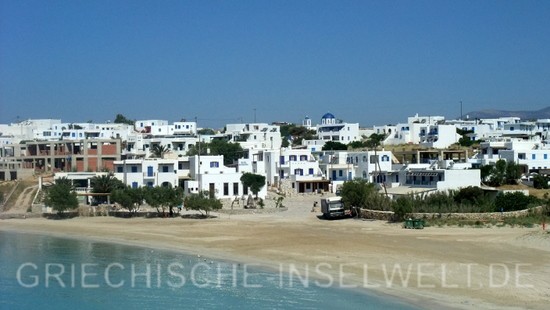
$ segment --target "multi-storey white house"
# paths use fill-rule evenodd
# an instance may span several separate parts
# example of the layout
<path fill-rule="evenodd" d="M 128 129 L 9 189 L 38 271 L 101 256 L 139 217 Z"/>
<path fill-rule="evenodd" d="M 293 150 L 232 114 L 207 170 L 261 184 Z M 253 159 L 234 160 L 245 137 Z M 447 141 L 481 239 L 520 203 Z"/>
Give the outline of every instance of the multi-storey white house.
<path fill-rule="evenodd" d="M 252 193 L 249 188 L 244 188 L 240 180 L 243 173 L 238 171 L 237 168 L 224 166 L 224 158 L 221 156 L 194 156 L 190 157 L 190 176 L 192 180 L 186 181 L 184 185 L 185 194 L 197 193 L 201 191 L 208 191 L 211 196 L 220 199 L 234 199 L 240 197 L 245 197 Z M 264 186 L 258 194 L 259 198 L 265 199 L 267 192 L 267 186 Z"/>
<path fill-rule="evenodd" d="M 134 127 L 136 131 L 144 133 L 155 134 L 158 132 L 158 128 L 164 128 L 170 124 L 167 120 L 138 120 L 134 122 Z M 163 133 L 166 134 L 168 133 Z"/>
<path fill-rule="evenodd" d="M 317 133 L 318 139 L 326 141 L 330 141 L 339 142 L 345 144 L 352 142 L 361 140 L 361 136 L 359 134 L 359 123 L 347 123 L 339 121 L 335 117 L 332 113 L 327 113 L 322 116 L 321 120 L 321 124 L 317 125 Z"/>
<path fill-rule="evenodd" d="M 169 159 L 161 159 L 156 158 L 152 159 L 130 159 L 114 161 L 114 176 L 125 184 L 134 188 L 146 186 L 148 187 L 161 186 L 169 186 L 173 187 L 178 186 L 182 187 L 185 180 L 190 179 L 189 158 Z"/>
<path fill-rule="evenodd" d="M 16 144 L 23 140 L 32 140 L 36 139 L 35 133 L 49 130 L 57 124 L 61 124 L 61 120 L 57 119 L 29 119 L 21 122 L 9 124 L 10 125 L 4 124 L 0 125 L 0 133 L 2 133 L 2 136 L 12 136 L 13 138 L 12 143 Z M 59 137 L 55 138 L 59 140 Z"/>
<path fill-rule="evenodd" d="M 444 120 L 444 116 L 420 116 L 417 114 L 412 117 L 408 117 L 406 123 L 400 123 L 396 125 L 374 126 L 374 132 L 378 134 L 385 134 L 386 138 L 382 144 L 388 145 L 409 144 L 419 144 L 421 141 L 421 134 L 422 130 L 426 131 L 426 126 L 441 124 Z"/>
<path fill-rule="evenodd" d="M 126 140 L 134 131 L 133 126 L 125 124 L 107 123 L 103 124 L 99 123 L 58 123 L 60 124 L 55 124 L 50 128 L 47 129 L 33 130 L 34 134 L 34 140 L 45 140 L 49 141 L 62 140 L 67 140 L 98 139 L 117 139 Z"/>
<path fill-rule="evenodd" d="M 456 132 L 456 127 L 453 125 L 446 125 L 439 124 L 435 125 L 428 125 L 420 127 L 420 144 L 425 147 L 436 148 L 442 149 L 447 147 L 458 142 L 461 136 Z"/>
<path fill-rule="evenodd" d="M 319 164 L 322 172 L 330 181 L 332 185 L 332 192 L 345 182 L 358 178 L 364 179 L 370 182 L 377 180 L 375 179 L 383 180 L 383 175 L 392 170 L 392 160 L 393 156 L 390 151 L 359 151 L 323 151 L 319 156 Z"/>
<path fill-rule="evenodd" d="M 275 125 L 269 125 L 265 123 L 251 123 L 249 124 L 227 124 L 226 129 L 223 135 L 228 138 L 230 142 L 239 143 L 243 149 L 255 150 L 268 150 L 279 149 L 281 148 L 282 140 L 279 126 Z"/>

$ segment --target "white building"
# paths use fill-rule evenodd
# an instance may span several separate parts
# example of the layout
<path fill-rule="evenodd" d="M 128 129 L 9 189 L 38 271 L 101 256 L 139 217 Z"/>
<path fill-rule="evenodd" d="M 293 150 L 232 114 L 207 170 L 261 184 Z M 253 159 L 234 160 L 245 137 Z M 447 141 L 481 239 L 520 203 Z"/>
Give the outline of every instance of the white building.
<path fill-rule="evenodd" d="M 424 126 L 420 128 L 420 145 L 424 147 L 443 149 L 448 147 L 458 142 L 461 137 L 456 131 L 456 127 L 453 125 L 444 125 L 439 124 L 435 125 L 430 125 Z"/>
<path fill-rule="evenodd" d="M 481 182 L 480 169 L 471 169 L 471 165 L 467 163 L 455 163 L 451 161 L 436 161 L 430 164 L 413 164 L 407 165 L 386 175 L 386 183 L 385 181 L 386 190 L 389 196 L 395 198 L 400 195 L 404 195 L 422 193 L 430 193 L 439 191 L 456 190 L 470 186 L 480 186 Z"/>
<path fill-rule="evenodd" d="M 220 199 L 233 199 L 247 196 L 252 193 L 249 188 L 244 188 L 240 180 L 243 173 L 238 171 L 237 168 L 229 167 L 224 166 L 224 158 L 221 156 L 194 156 L 190 157 L 190 174 L 191 180 L 185 182 L 184 189 L 186 194 L 199 193 L 199 191 L 208 191 L 211 196 Z M 263 186 L 258 195 L 259 198 L 265 199 L 267 192 L 267 186 Z"/>
<path fill-rule="evenodd" d="M 321 120 L 321 124 L 317 125 L 317 133 L 318 139 L 326 141 L 330 141 L 339 142 L 345 144 L 352 142 L 361 140 L 361 136 L 359 134 L 359 123 L 346 123 L 336 119 L 334 115 L 330 113 L 327 113 L 322 116 Z"/>
<path fill-rule="evenodd" d="M 248 124 L 227 124 L 223 136 L 228 137 L 230 142 L 239 143 L 243 149 L 256 150 L 268 150 L 279 149 L 281 148 L 282 140 L 279 126 L 275 125 L 271 125 L 264 123 L 252 123 Z"/>
<path fill-rule="evenodd" d="M 125 184 L 134 188 L 141 187 L 169 186 L 174 187 L 178 186 L 183 187 L 184 181 L 190 179 L 189 158 L 171 159 L 161 159 L 155 158 L 153 159 L 127 159 L 114 162 L 114 176 Z"/>
<path fill-rule="evenodd" d="M 372 182 L 377 179 L 383 181 L 383 176 L 387 173 L 392 170 L 392 160 L 393 156 L 390 151 L 359 151 L 323 151 L 319 157 L 319 162 L 322 173 L 331 182 L 332 186 L 331 191 L 334 191 L 346 181 L 350 181 L 354 179 L 359 178 Z"/>

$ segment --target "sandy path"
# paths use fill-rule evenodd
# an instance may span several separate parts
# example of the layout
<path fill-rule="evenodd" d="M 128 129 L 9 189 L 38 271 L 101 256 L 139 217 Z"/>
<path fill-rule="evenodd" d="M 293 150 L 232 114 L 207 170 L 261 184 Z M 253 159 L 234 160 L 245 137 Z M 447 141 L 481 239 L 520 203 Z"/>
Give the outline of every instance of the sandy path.
<path fill-rule="evenodd" d="M 202 220 L 184 219 L 122 219 L 106 217 L 81 218 L 59 221 L 40 219 L 0 220 L 0 230 L 14 230 L 75 237 L 83 237 L 109 241 L 187 251 L 208 256 L 245 262 L 255 262 L 267 267 L 288 269 L 292 265 L 327 284 L 330 278 L 335 285 L 379 286 L 374 290 L 410 299 L 430 308 L 450 307 L 457 308 L 484 308 L 491 309 L 514 308 L 547 309 L 550 302 L 550 235 L 539 228 L 427 228 L 423 230 L 404 230 L 400 225 L 383 222 L 351 219 L 330 221 L 318 219 L 319 213 L 311 213 L 312 198 L 287 199 L 288 211 L 269 214 L 230 215 L 221 213 L 217 219 Z"/>

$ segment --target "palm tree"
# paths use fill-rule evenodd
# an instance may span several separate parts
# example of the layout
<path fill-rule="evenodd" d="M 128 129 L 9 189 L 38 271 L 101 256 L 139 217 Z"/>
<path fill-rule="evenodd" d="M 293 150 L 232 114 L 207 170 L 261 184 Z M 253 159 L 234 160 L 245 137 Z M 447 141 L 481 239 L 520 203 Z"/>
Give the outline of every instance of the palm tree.
<path fill-rule="evenodd" d="M 368 148 L 370 148 L 374 149 L 376 161 L 375 170 L 375 172 L 379 172 L 377 174 L 381 172 L 380 163 L 379 159 L 377 155 L 377 148 L 381 145 L 382 141 L 386 138 L 386 135 L 373 133 L 368 138 L 365 144 Z M 386 187 L 385 182 L 382 182 L 382 186 L 384 190 L 386 198 L 388 196 Z"/>
<path fill-rule="evenodd" d="M 151 157 L 158 158 L 163 158 L 164 156 L 168 151 L 168 147 L 164 145 L 158 144 L 154 144 L 151 148 Z"/>
<path fill-rule="evenodd" d="M 108 174 L 104 175 L 98 176 L 92 178 L 91 181 L 92 193 L 111 194 L 118 189 L 123 189 L 124 185 L 121 180 L 116 179 L 112 174 Z M 104 196 L 99 196 L 95 199 L 99 202 L 107 202 L 107 198 Z"/>

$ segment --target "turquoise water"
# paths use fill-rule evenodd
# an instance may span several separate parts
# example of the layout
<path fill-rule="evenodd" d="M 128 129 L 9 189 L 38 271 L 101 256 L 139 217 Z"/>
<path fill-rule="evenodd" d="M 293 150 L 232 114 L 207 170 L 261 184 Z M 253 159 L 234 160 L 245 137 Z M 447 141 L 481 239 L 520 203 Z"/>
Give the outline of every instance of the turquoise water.
<path fill-rule="evenodd" d="M 0 232 L 0 309 L 168 309 L 179 308 L 204 309 L 417 309 L 395 299 L 358 291 L 331 287 L 325 288 L 329 283 L 328 279 L 319 282 L 307 281 L 303 274 L 297 275 L 269 270 L 260 266 L 221 261 L 175 252 L 100 242 L 7 232 Z"/>

